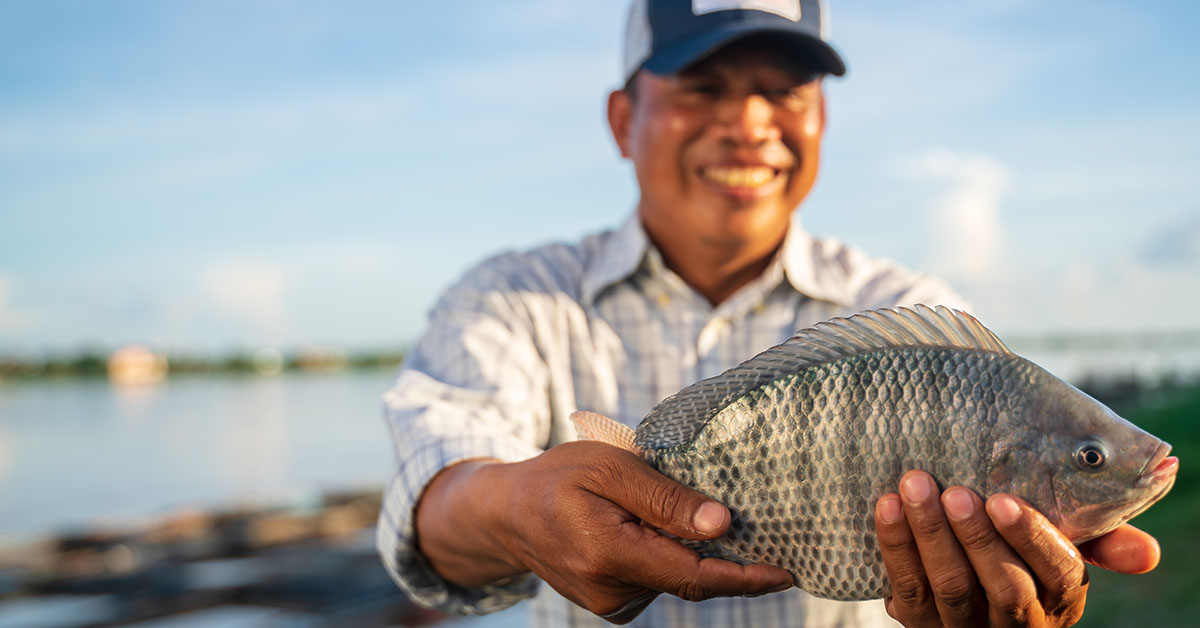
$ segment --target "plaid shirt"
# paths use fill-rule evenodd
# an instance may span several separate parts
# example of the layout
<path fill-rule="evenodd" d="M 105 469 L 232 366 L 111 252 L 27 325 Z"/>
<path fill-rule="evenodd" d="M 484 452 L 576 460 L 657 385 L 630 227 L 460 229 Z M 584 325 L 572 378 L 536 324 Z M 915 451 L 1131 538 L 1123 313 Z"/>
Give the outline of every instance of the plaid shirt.
<path fill-rule="evenodd" d="M 874 308 L 922 303 L 964 307 L 964 302 L 942 281 L 897 267 L 833 240 L 813 238 L 794 222 L 782 248 L 764 274 L 715 307 L 668 269 L 633 215 L 617 230 L 591 235 L 578 244 L 545 246 L 528 252 L 503 254 L 481 263 L 444 294 L 431 313 L 429 329 L 410 354 L 393 387 L 384 395 L 385 411 L 399 463 L 385 494 L 377 545 L 388 570 L 403 590 L 422 604 L 457 613 L 487 613 L 536 595 L 530 615 L 533 626 L 574 627 L 609 625 L 530 576 L 496 586 L 468 590 L 444 581 L 432 570 L 414 545 L 414 505 L 427 483 L 445 466 L 473 457 L 520 461 L 576 436 L 567 416 L 576 409 L 597 411 L 633 426 L 659 401 L 694 381 L 716 375 L 818 321 Z M 818 599 L 794 589 L 756 598 L 722 598 L 696 603 L 661 595 L 632 626 L 761 627 L 895 626 L 879 601 L 848 603 Z"/>

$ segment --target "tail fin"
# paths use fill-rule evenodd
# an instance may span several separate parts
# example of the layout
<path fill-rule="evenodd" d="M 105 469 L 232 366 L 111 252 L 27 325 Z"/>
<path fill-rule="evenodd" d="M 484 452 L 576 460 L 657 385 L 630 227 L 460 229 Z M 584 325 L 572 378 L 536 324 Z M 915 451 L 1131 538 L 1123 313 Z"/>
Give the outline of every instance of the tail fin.
<path fill-rule="evenodd" d="M 641 457 L 643 451 L 634 444 L 635 431 L 631 428 L 608 417 L 593 412 L 583 411 L 575 411 L 570 416 L 570 420 L 574 423 L 579 438 L 585 440 L 594 440 L 606 443 L 633 452 Z"/>

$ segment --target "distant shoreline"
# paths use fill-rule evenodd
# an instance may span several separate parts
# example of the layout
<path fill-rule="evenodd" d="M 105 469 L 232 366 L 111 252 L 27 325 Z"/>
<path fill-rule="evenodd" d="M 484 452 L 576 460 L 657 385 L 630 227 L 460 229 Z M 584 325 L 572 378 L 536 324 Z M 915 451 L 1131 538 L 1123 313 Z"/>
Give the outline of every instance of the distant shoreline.
<path fill-rule="evenodd" d="M 293 372 L 339 372 L 349 370 L 394 369 L 402 363 L 406 352 L 402 349 L 354 353 L 325 349 L 284 352 L 273 349 L 260 349 L 253 351 L 236 351 L 215 358 L 183 353 L 175 354 L 151 354 L 161 357 L 162 376 L 223 375 L 269 376 Z M 0 382 L 51 379 L 92 378 L 110 378 L 113 374 L 113 359 L 122 349 L 112 351 L 86 350 L 69 355 L 43 358 L 34 358 L 0 355 Z"/>

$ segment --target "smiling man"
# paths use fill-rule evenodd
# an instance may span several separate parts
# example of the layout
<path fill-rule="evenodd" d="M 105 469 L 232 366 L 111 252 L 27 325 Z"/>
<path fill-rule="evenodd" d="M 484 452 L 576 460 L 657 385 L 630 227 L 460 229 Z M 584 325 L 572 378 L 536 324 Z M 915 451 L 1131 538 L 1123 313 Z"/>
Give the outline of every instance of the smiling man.
<path fill-rule="evenodd" d="M 402 588 L 421 603 L 455 612 L 486 613 L 536 595 L 531 620 L 537 626 L 594 626 L 610 621 L 646 626 L 894 626 L 890 616 L 909 626 L 1068 626 L 1082 614 L 1087 588 L 1084 558 L 1122 572 L 1146 571 L 1158 560 L 1154 540 L 1127 526 L 1076 551 L 1044 518 L 1010 496 L 980 497 L 958 486 L 941 492 L 926 473 L 911 472 L 877 505 L 877 532 L 894 593 L 886 602 L 836 602 L 809 597 L 783 569 L 700 557 L 673 538 L 708 539 L 722 534 L 731 521 L 727 508 L 666 478 L 629 453 L 597 442 L 578 442 L 567 417 L 578 408 L 606 414 L 633 426 L 659 401 L 694 381 L 715 375 L 818 321 L 867 309 L 921 303 L 961 306 L 963 301 L 941 281 L 804 232 L 793 216 L 816 180 L 825 116 L 821 79 L 846 70 L 824 38 L 825 8 L 814 0 L 637 0 L 632 7 L 625 43 L 625 88 L 609 95 L 608 120 L 622 156 L 633 163 L 640 192 L 635 211 L 621 226 L 574 243 L 500 255 L 481 263 L 444 294 L 384 403 L 400 463 L 380 518 L 379 545 L 385 564 Z"/>

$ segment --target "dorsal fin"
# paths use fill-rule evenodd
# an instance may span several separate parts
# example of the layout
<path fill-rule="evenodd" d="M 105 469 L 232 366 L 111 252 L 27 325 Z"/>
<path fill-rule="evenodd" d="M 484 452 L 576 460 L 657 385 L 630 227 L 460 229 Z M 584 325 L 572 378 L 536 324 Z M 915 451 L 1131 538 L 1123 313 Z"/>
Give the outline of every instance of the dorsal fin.
<path fill-rule="evenodd" d="M 970 314 L 941 306 L 916 305 L 911 308 L 879 309 L 822 322 L 798 332 L 789 340 L 765 351 L 720 375 L 697 382 L 664 400 L 649 412 L 637 429 L 635 443 L 642 450 L 666 448 L 691 441 L 703 426 L 722 409 L 747 393 L 785 376 L 819 364 L 886 348 L 922 346 L 971 349 L 1008 354 L 1012 353 L 997 337 Z"/>

